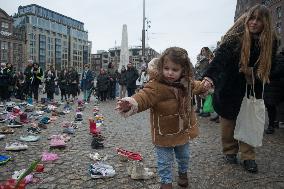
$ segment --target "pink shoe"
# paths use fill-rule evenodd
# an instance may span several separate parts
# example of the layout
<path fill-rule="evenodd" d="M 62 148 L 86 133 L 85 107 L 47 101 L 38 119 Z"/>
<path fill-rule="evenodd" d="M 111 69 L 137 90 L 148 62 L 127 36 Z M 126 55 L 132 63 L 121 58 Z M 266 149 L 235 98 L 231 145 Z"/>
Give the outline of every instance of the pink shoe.
<path fill-rule="evenodd" d="M 56 138 L 52 138 L 50 142 L 50 147 L 57 148 L 65 148 L 66 146 L 66 144 L 64 140 L 60 137 L 54 137 Z"/>
<path fill-rule="evenodd" d="M 43 152 L 42 156 L 41 161 L 53 161 L 58 159 L 59 158 L 57 154 L 53 153 Z"/>

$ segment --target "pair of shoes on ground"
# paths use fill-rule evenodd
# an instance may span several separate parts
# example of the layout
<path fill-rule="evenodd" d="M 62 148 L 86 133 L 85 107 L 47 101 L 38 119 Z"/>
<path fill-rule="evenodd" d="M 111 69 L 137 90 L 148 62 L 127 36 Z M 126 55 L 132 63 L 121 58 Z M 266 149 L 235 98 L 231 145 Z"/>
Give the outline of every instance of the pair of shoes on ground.
<path fill-rule="evenodd" d="M 143 163 L 135 161 L 134 163 L 133 161 L 129 167 L 127 167 L 127 171 L 128 175 L 132 178 L 130 179 L 138 180 L 142 180 L 151 179 L 155 177 L 154 173 L 149 170 L 149 168 L 145 168 L 143 164 Z"/>
<path fill-rule="evenodd" d="M 93 138 L 100 142 L 104 141 L 105 139 L 105 137 L 100 134 L 93 134 Z"/>
<path fill-rule="evenodd" d="M 98 163 L 91 164 L 90 167 L 89 172 L 92 178 L 96 179 L 100 178 L 113 177 L 115 175 L 115 171 L 113 167 L 110 165 L 104 164 L 100 162 L 96 162 Z"/>
<path fill-rule="evenodd" d="M 28 129 L 27 127 L 27 132 L 31 134 L 40 134 L 41 132 L 41 130 L 37 127 L 29 127 Z"/>
<path fill-rule="evenodd" d="M 8 127 L 15 128 L 24 126 L 23 125 L 23 124 L 19 122 L 14 119 L 10 119 L 12 120 L 9 120 Z"/>
<path fill-rule="evenodd" d="M 51 139 L 49 146 L 50 144 L 50 148 L 65 148 L 66 146 L 66 142 L 64 141 L 65 140 L 60 137 L 62 136 L 55 136 L 52 138 Z"/>
<path fill-rule="evenodd" d="M 21 136 L 20 139 L 21 141 L 30 142 L 35 142 L 39 140 L 40 138 L 40 136 L 34 135 L 29 135 L 25 136 Z"/>
<path fill-rule="evenodd" d="M 3 126 L 5 127 L 0 127 L 0 133 L 3 134 L 13 134 L 14 133 L 14 129 L 10 128 L 11 127 Z"/>
<path fill-rule="evenodd" d="M 256 173 L 258 172 L 258 168 L 256 163 L 255 160 L 245 160 L 244 159 L 243 164 L 244 169 L 250 173 Z M 237 155 L 235 154 L 226 154 L 224 158 L 227 163 L 232 164 L 238 164 L 238 162 Z"/>
<path fill-rule="evenodd" d="M 23 144 L 18 142 L 14 142 L 9 144 L 7 142 L 5 149 L 7 151 L 16 151 L 27 150 L 28 148 L 29 147 L 25 144 Z"/>
<path fill-rule="evenodd" d="M 71 138 L 68 134 L 64 133 L 66 134 L 50 135 L 52 136 L 48 137 L 49 141 L 51 139 L 59 139 L 57 138 L 64 140 L 64 142 L 68 142 Z"/>
<path fill-rule="evenodd" d="M 53 153 L 45 152 L 43 152 L 41 159 L 41 161 L 54 161 L 58 159 L 59 158 L 57 154 Z"/>
<path fill-rule="evenodd" d="M 99 149 L 104 148 L 104 144 L 95 138 L 93 138 L 91 145 L 92 148 L 95 149 Z"/>

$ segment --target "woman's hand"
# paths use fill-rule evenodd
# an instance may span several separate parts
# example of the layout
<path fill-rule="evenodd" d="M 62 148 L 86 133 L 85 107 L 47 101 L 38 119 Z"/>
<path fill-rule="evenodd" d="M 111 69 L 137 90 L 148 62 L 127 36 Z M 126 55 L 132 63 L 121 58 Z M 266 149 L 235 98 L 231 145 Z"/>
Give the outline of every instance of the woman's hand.
<path fill-rule="evenodd" d="M 204 89 L 204 92 L 202 94 L 198 95 L 202 98 L 206 97 L 208 94 L 210 89 L 213 89 L 214 87 L 212 79 L 211 79 L 207 77 L 205 77 L 202 81 Z"/>

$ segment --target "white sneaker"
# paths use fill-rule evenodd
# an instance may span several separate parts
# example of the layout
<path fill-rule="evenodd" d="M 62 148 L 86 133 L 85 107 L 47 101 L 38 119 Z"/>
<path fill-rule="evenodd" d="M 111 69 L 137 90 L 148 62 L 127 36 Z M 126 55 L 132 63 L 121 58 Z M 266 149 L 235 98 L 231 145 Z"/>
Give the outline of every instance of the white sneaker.
<path fill-rule="evenodd" d="M 24 150 L 28 149 L 28 146 L 25 144 L 23 144 L 16 142 L 10 144 L 6 144 L 5 150 L 10 151 L 17 151 Z"/>
<path fill-rule="evenodd" d="M 27 169 L 23 169 L 19 171 L 14 171 L 13 176 L 12 174 L 12 179 L 18 180 L 23 174 L 26 170 Z"/>
<path fill-rule="evenodd" d="M 6 137 L 5 136 L 5 135 L 0 134 L 0 140 Z"/>
<path fill-rule="evenodd" d="M 154 173 L 149 171 L 149 168 L 145 168 L 142 163 L 136 162 L 138 163 L 132 163 L 132 165 L 131 166 L 127 168 L 127 171 L 128 175 L 132 178 L 130 179 L 137 180 L 145 180 L 149 179 L 154 178 Z"/>

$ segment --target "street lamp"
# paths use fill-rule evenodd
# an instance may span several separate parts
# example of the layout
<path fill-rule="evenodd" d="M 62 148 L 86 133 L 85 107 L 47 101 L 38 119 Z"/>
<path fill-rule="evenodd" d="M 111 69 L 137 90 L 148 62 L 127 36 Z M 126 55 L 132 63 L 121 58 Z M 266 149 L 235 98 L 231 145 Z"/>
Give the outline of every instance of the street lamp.
<path fill-rule="evenodd" d="M 145 19 L 146 21 L 145 16 L 145 0 L 143 0 L 143 22 L 142 37 L 142 60 L 144 64 L 145 49 Z"/>

